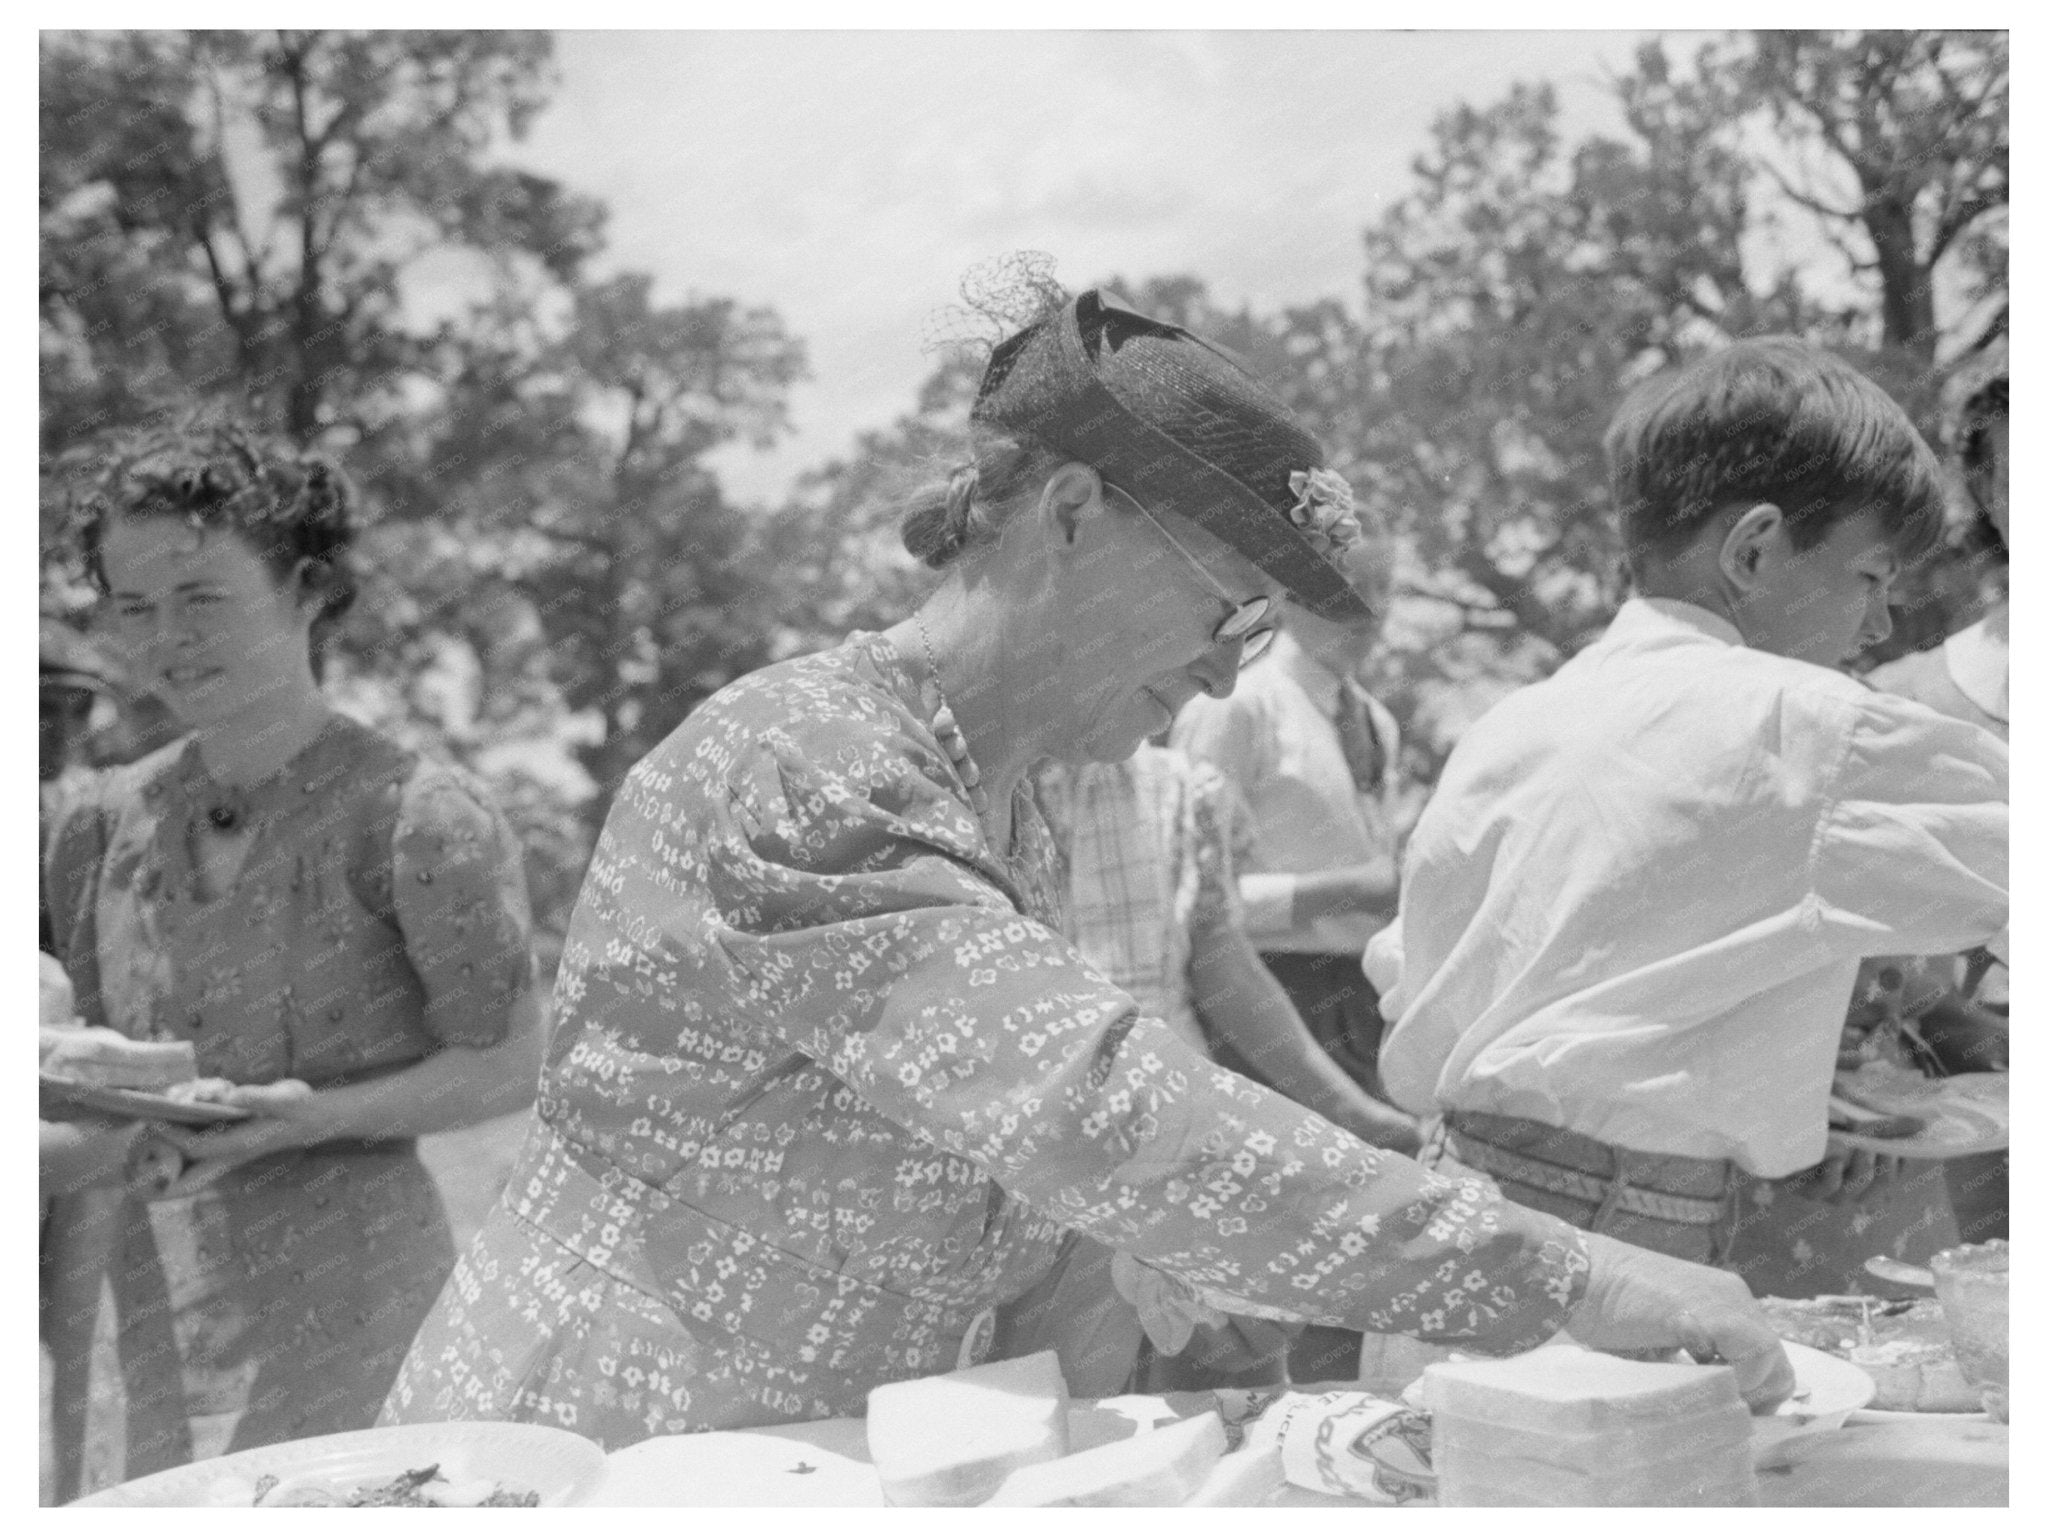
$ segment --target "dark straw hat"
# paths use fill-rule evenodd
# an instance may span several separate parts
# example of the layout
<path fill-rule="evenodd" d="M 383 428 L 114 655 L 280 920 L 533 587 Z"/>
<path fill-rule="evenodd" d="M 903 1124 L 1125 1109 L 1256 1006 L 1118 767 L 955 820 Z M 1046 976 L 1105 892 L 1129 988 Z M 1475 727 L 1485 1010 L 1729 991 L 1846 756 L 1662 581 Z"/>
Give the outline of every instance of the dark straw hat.
<path fill-rule="evenodd" d="M 1280 399 L 1230 354 L 1177 325 L 1145 317 L 1105 290 L 1089 290 L 995 347 L 971 413 L 975 419 L 1015 431 L 1094 467 L 1107 481 L 1145 500 L 1154 497 L 1223 540 L 1278 582 L 1307 610 L 1325 619 L 1349 623 L 1371 617 L 1371 607 L 1289 514 L 1299 501 L 1296 477 L 1324 469 L 1324 450 Z"/>

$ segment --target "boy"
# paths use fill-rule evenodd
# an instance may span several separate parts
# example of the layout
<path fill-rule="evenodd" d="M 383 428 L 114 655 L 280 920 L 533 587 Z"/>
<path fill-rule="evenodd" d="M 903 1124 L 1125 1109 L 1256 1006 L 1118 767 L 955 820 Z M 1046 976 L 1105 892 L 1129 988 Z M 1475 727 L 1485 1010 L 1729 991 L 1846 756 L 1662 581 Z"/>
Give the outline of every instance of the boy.
<path fill-rule="evenodd" d="M 2007 752 L 1989 732 L 1868 689 L 1837 668 L 1889 632 L 1888 591 L 1901 566 L 1933 546 L 1942 518 L 1938 464 L 1898 405 L 1847 364 L 1793 339 L 1743 341 L 1643 387 L 1625 403 L 1604 440 L 1636 590 L 1603 637 L 1545 681 L 1505 699 L 1461 740 L 1409 844 L 1397 924 L 1374 941 L 1365 959 L 1392 1020 L 1380 1067 L 1397 1104 L 1444 1117 L 1426 1155 L 1490 1173 L 1511 1199 L 1667 1254 L 1712 1263 L 1726 1257 L 1737 1165 L 1763 1179 L 1788 1176 L 1822 1160 L 1836 1044 L 1860 957 L 2003 947 L 2007 908 Z"/>

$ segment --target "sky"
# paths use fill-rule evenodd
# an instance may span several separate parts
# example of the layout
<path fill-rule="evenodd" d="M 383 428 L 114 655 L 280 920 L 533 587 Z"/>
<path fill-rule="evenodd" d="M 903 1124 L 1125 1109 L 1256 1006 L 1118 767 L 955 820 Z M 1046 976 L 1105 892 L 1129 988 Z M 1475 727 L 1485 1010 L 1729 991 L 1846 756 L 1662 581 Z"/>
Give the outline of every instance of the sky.
<path fill-rule="evenodd" d="M 767 453 L 731 446 L 715 461 L 731 494 L 777 499 L 796 474 L 848 450 L 857 429 L 885 425 L 907 410 L 934 360 L 920 349 L 928 320 L 953 300 L 967 268 L 1014 250 L 1048 251 L 1067 287 L 1192 272 L 1224 303 L 1267 307 L 1329 296 L 1358 304 L 1364 225 L 1408 189 L 1432 119 L 1460 102 L 1491 103 L 1519 79 L 1549 79 L 1560 89 L 1566 137 L 1621 127 L 1602 80 L 1628 68 L 1640 32 L 586 32 L 556 33 L 560 88 L 508 158 L 601 198 L 610 206 L 609 248 L 596 269 L 652 272 L 662 302 L 717 295 L 773 307 L 808 348 L 812 378 L 790 395 L 795 432 Z"/>

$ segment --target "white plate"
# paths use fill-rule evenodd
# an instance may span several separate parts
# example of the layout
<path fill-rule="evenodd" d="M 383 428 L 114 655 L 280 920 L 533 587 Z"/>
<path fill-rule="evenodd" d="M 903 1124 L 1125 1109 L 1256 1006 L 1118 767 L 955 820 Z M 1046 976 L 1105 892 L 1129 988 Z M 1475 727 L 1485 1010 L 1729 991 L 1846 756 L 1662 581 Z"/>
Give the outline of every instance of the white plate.
<path fill-rule="evenodd" d="M 1850 1423 L 1990 1423 L 1991 1417 L 1984 1411 L 1961 1411 L 1949 1412 L 1927 1411 L 1903 1411 L 1868 1408 L 1861 1408 L 1850 1415 Z"/>
<path fill-rule="evenodd" d="M 55 1121 L 88 1117 L 103 1117 L 121 1120 L 143 1120 L 202 1126 L 249 1119 L 254 1113 L 245 1108 L 206 1101 L 186 1101 L 156 1092 L 92 1085 L 50 1074 L 39 1074 L 39 1106 L 43 1119 Z"/>
<path fill-rule="evenodd" d="M 867 1457 L 864 1421 L 841 1419 L 737 1432 L 714 1432 L 658 1437 L 626 1447 L 610 1455 L 602 1482 L 587 1503 L 605 1507 L 881 1507 L 884 1503 L 879 1478 Z"/>
<path fill-rule="evenodd" d="M 1867 1137 L 1830 1128 L 1829 1138 L 1846 1146 L 1919 1159 L 1948 1159 L 2007 1149 L 2010 1139 L 2009 1077 L 2006 1073 L 1973 1073 L 1938 1079 L 1927 1079 L 1892 1071 L 1889 1075 L 1852 1078 L 1858 1085 L 1854 1098 L 1857 1103 L 1882 1112 L 1914 1116 L 1928 1123 L 1918 1135 L 1902 1138 Z"/>
<path fill-rule="evenodd" d="M 216 1484 L 253 1481 L 264 1474 L 378 1483 L 411 1469 L 438 1463 L 450 1479 L 488 1478 L 514 1489 L 535 1491 L 544 1507 L 582 1504 L 599 1485 L 605 1469 L 605 1454 L 596 1443 L 566 1430 L 530 1424 L 480 1421 L 387 1426 L 259 1447 L 165 1471 L 107 1489 L 74 1503 L 85 1506 L 148 1507 L 205 1505 Z"/>
<path fill-rule="evenodd" d="M 1862 1368 L 1817 1349 L 1788 1341 L 1782 1343 L 1795 1375 L 1795 1395 L 1775 1411 L 1772 1418 L 1790 1423 L 1800 1430 L 1823 1430 L 1839 1428 L 1855 1413 L 1862 1411 L 1875 1395 L 1875 1382 Z"/>

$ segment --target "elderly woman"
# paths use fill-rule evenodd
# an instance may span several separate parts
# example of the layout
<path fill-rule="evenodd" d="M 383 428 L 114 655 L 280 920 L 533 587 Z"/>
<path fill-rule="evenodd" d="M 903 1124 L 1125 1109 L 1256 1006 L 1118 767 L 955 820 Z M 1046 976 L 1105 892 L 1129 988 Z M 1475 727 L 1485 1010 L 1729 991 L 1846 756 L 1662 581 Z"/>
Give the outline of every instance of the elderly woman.
<path fill-rule="evenodd" d="M 1687 1343 L 1729 1357 L 1757 1401 L 1784 1393 L 1790 1368 L 1737 1280 L 1594 1238 L 1500 1202 L 1483 1184 L 1436 1178 L 1207 1060 L 1084 962 L 1059 934 L 1050 841 L 1025 779 L 1037 760 L 1120 760 L 1199 692 L 1225 693 L 1280 594 L 1340 618 L 1361 610 L 1338 561 L 1349 493 L 1275 396 L 1202 340 L 1093 290 L 1047 311 L 995 349 L 973 407 L 974 459 L 906 517 L 906 545 L 947 578 L 905 623 L 745 677 L 706 702 L 630 775 L 610 813 L 568 935 L 535 1125 L 501 1202 L 459 1264 L 387 1402 L 386 1421 L 505 1418 L 567 1425 L 613 1449 L 653 1435 L 863 1414 L 869 1388 L 982 1358 L 987 1314 L 1041 1278 L 1072 1228 L 1120 1252 L 1154 1313 L 1208 1307 L 1420 1334 L 1500 1353 L 1538 1345 L 1567 1323 L 1580 1339 L 1634 1347 Z"/>
<path fill-rule="evenodd" d="M 145 1157 L 169 1184 L 135 1187 L 112 1268 L 128 1419 L 127 1476 L 234 1449 L 368 1426 L 455 1258 L 451 1231 L 413 1139 L 529 1104 L 540 1047 L 518 843 L 487 797 L 466 778 L 337 713 L 318 686 L 316 642 L 353 596 L 348 559 L 354 528 L 347 484 L 326 461 L 223 422 L 140 436 L 112 458 L 83 528 L 88 566 L 107 596 L 109 638 L 136 684 L 160 695 L 187 734 L 162 750 L 94 779 L 70 800 L 46 857 L 52 940 L 85 1021 L 138 1041 L 190 1043 L 199 1074 L 257 1118 L 218 1132 L 158 1131 Z"/>

